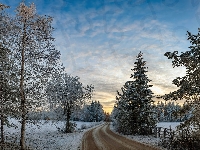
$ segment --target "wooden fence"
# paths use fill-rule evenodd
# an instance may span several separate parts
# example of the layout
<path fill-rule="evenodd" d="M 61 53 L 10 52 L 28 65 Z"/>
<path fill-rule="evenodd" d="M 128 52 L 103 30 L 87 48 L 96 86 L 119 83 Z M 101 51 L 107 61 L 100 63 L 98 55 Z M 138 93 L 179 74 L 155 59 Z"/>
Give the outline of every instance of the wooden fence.
<path fill-rule="evenodd" d="M 153 133 L 154 131 L 154 135 L 157 139 L 158 137 L 161 138 L 173 138 L 175 133 L 171 128 L 171 126 L 168 130 L 168 128 L 159 127 L 155 127 Z"/>
<path fill-rule="evenodd" d="M 161 145 L 166 148 L 170 150 L 182 150 L 183 148 L 187 150 L 200 150 L 200 142 L 199 138 L 191 137 L 190 131 L 188 130 L 182 130 L 178 133 L 172 130 L 170 126 L 169 130 L 168 128 L 159 127 L 155 127 L 153 133 L 154 131 L 154 135 L 156 138 L 160 138 L 161 140 L 159 145 Z M 179 135 L 179 138 L 176 138 L 178 137 L 174 135 L 177 134 Z"/>

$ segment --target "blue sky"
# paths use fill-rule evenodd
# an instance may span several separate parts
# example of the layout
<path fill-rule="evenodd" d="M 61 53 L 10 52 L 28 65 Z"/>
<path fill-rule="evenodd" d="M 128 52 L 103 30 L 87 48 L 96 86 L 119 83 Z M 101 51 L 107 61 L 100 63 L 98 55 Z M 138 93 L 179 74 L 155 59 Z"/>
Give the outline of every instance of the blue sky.
<path fill-rule="evenodd" d="M 130 80 L 131 68 L 133 68 L 136 60 L 136 55 L 142 50 L 143 56 L 147 62 L 148 70 L 148 77 L 152 80 L 151 84 L 153 84 L 152 90 L 155 94 L 160 95 L 165 94 L 176 89 L 172 82 L 174 78 L 185 74 L 185 68 L 172 68 L 171 62 L 163 54 L 168 51 L 177 51 L 181 52 L 188 50 L 189 42 L 186 35 L 187 30 L 196 35 L 200 24 L 200 2 L 197 0 L 133 0 L 72 0 L 26 0 L 25 4 L 35 3 L 38 15 L 49 15 L 55 18 L 53 24 L 55 29 L 54 34 L 56 40 L 55 44 L 57 49 L 61 51 L 61 60 L 66 68 L 65 71 L 69 74 L 80 77 L 83 84 L 93 84 L 95 88 L 93 100 L 98 100 L 103 104 L 105 111 L 111 111 L 115 101 L 116 91 L 120 89 L 126 81 Z M 2 3 L 11 6 L 10 12 L 13 13 L 15 8 L 22 1 L 18 0 L 1 0 Z"/>

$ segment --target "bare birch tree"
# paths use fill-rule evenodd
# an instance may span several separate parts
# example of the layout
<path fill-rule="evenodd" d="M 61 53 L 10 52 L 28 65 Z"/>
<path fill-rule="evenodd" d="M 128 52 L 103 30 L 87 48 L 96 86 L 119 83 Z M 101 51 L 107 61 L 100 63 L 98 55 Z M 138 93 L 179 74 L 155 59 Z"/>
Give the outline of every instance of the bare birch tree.
<path fill-rule="evenodd" d="M 45 96 L 45 86 L 50 76 L 58 70 L 58 62 L 60 57 L 60 53 L 55 47 L 53 43 L 54 39 L 52 36 L 53 27 L 51 26 L 53 20 L 52 17 L 46 16 L 41 16 L 36 13 L 36 8 L 34 4 L 27 6 L 23 2 L 16 8 L 16 17 L 11 20 L 10 27 L 12 30 L 9 40 L 11 44 L 10 48 L 13 53 L 13 58 L 18 67 L 18 71 L 16 72 L 19 76 L 20 81 L 18 86 L 20 91 L 20 104 L 19 102 L 21 125 L 21 132 L 20 145 L 22 150 L 26 149 L 25 142 L 25 129 L 27 117 L 27 113 L 34 110 L 38 107 L 41 107 L 43 102 L 42 100 Z"/>

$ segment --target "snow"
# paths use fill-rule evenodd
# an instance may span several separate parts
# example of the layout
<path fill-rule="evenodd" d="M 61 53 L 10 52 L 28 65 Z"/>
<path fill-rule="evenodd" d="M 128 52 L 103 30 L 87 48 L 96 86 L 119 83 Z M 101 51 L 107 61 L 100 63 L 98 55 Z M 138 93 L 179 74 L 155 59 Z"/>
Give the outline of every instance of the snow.
<path fill-rule="evenodd" d="M 157 122 L 157 127 L 168 128 L 170 129 L 170 126 L 172 130 L 176 130 L 176 126 L 181 125 L 179 124 L 183 122 L 159 122 L 158 124 Z"/>
<path fill-rule="evenodd" d="M 40 123 L 32 124 L 34 123 L 27 123 L 26 130 L 26 145 L 38 150 L 47 150 L 51 149 L 68 150 L 77 150 L 81 143 L 82 138 L 85 132 L 98 125 L 102 123 L 103 122 L 97 123 L 99 122 L 75 122 L 77 125 L 75 132 L 66 134 L 59 131 L 58 132 L 58 128 L 63 128 L 65 124 L 66 123 L 61 121 L 57 122 L 41 120 Z M 5 131 L 6 141 L 10 142 L 14 142 L 19 144 L 20 134 L 20 129 L 21 125 L 18 120 L 12 119 L 10 119 L 10 122 L 14 123 L 18 128 L 11 127 L 9 128 L 5 126 Z M 160 140 L 160 138 L 156 138 L 153 136 L 143 136 L 139 135 L 135 136 L 131 135 L 121 135 L 126 137 L 137 141 L 140 142 L 158 147 L 158 143 Z M 170 128 L 170 125 L 172 130 L 175 130 L 175 127 L 181 123 L 179 122 L 161 122 L 157 124 L 157 127 Z M 111 130 L 115 132 L 112 125 L 110 126 Z"/>
<path fill-rule="evenodd" d="M 34 123 L 27 123 L 26 128 L 26 145 L 32 148 L 39 150 L 59 149 L 60 150 L 77 150 L 81 143 L 82 138 L 85 132 L 94 127 L 102 123 L 103 122 L 80 122 L 74 121 L 78 125 L 77 126 L 74 133 L 68 133 L 66 134 L 59 131 L 58 132 L 58 128 L 63 128 L 65 124 L 66 123 L 61 121 L 57 122 L 41 120 L 40 123 L 32 124 Z M 5 126 L 5 133 L 6 141 L 9 142 L 19 143 L 20 135 L 20 128 L 21 126 L 18 120 L 12 119 L 10 119 L 10 122 L 14 123 L 18 128 L 11 127 L 9 128 Z M 83 128 L 84 126 L 84 129 L 80 129 Z"/>
<path fill-rule="evenodd" d="M 160 140 L 160 138 L 157 138 L 151 135 L 146 136 L 140 135 L 126 135 L 120 134 L 115 131 L 113 126 L 112 125 L 111 123 L 110 128 L 111 130 L 117 134 L 118 134 L 125 137 L 136 141 L 139 142 L 159 148 L 163 150 L 167 150 L 165 148 L 158 146 L 158 144 Z M 159 122 L 161 123 L 157 123 L 157 127 L 167 128 L 170 129 L 170 126 L 172 130 L 175 130 L 176 129 L 176 125 L 177 126 L 182 122 Z"/>

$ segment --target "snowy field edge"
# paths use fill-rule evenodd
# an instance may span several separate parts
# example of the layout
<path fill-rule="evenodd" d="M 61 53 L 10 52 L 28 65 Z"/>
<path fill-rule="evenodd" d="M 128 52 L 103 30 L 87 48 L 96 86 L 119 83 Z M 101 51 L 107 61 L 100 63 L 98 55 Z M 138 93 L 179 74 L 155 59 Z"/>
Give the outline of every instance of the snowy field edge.
<path fill-rule="evenodd" d="M 84 133 L 93 128 L 97 126 L 102 124 L 104 122 L 87 122 L 71 121 L 76 123 L 78 125 L 73 133 L 67 133 L 67 134 L 57 130 L 59 129 L 57 128 L 63 128 L 65 124 L 65 122 L 60 121 L 56 122 L 49 120 L 42 120 L 38 123 L 34 123 L 36 124 L 31 123 L 27 123 L 26 130 L 26 145 L 34 149 L 41 150 L 57 149 L 62 150 L 76 150 L 80 147 Z M 19 121 L 14 119 L 8 119 L 17 127 L 11 127 L 9 128 L 5 126 L 5 132 L 6 142 L 10 142 L 14 143 L 19 144 L 20 134 L 20 126 L 21 128 Z"/>
<path fill-rule="evenodd" d="M 156 138 L 152 135 L 145 135 L 147 136 L 139 135 L 124 135 L 119 133 L 115 131 L 113 124 L 111 122 L 110 127 L 111 131 L 112 131 L 117 134 L 132 140 L 134 140 L 141 143 L 157 148 L 158 148 L 162 150 L 167 150 L 167 149 L 160 146 L 158 146 L 159 141 L 161 140 L 160 138 Z M 181 122 L 159 122 L 161 123 L 157 123 L 157 127 L 167 128 L 169 129 L 171 128 L 172 130 L 176 130 L 176 128 L 179 124 L 180 125 Z"/>

